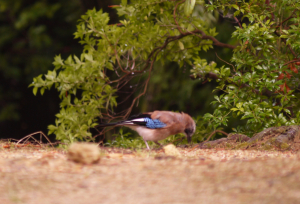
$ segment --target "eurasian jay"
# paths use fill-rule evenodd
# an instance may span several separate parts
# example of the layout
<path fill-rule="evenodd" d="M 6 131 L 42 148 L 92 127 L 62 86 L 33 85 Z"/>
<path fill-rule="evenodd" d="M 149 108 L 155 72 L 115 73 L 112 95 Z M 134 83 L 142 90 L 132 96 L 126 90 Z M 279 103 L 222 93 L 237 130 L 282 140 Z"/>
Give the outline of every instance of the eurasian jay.
<path fill-rule="evenodd" d="M 168 111 L 154 111 L 133 116 L 126 120 L 118 122 L 113 123 L 101 124 L 97 127 L 118 126 L 125 126 L 130 128 L 136 131 L 143 139 L 146 145 L 148 150 L 150 150 L 147 141 L 152 141 L 159 145 L 158 141 L 167 138 L 168 136 L 180 133 L 184 133 L 186 136 L 189 143 L 191 142 L 191 136 L 194 134 L 196 126 L 194 121 L 188 114 L 184 113 L 179 113 Z"/>

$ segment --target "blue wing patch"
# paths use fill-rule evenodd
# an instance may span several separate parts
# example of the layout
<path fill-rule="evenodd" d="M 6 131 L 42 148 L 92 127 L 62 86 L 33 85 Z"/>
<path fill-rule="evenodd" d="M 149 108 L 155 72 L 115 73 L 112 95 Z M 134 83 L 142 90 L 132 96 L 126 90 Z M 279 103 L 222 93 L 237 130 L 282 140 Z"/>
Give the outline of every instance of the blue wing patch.
<path fill-rule="evenodd" d="M 146 127 L 147 127 L 151 129 L 153 129 L 162 128 L 166 126 L 166 124 L 157 119 L 151 120 L 153 119 L 148 118 L 144 118 L 144 120 L 146 124 L 145 123 Z"/>

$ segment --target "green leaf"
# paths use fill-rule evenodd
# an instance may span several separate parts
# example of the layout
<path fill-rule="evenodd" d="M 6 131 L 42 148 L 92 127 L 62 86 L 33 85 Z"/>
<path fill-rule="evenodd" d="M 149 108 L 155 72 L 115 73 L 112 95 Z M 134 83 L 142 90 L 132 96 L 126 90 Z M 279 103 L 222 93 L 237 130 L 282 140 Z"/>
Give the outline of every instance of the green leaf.
<path fill-rule="evenodd" d="M 243 104 L 244 103 L 240 102 L 236 104 L 236 107 L 240 109 L 242 106 Z"/>
<path fill-rule="evenodd" d="M 60 55 L 56 56 L 55 56 L 53 64 L 56 66 L 60 66 L 64 65 L 63 60 L 62 60 Z"/>
<path fill-rule="evenodd" d="M 36 95 L 38 90 L 38 87 L 34 87 L 33 90 L 33 94 Z"/>
<path fill-rule="evenodd" d="M 42 87 L 40 90 L 41 95 L 43 95 L 45 91 L 45 87 Z"/>
<path fill-rule="evenodd" d="M 127 6 L 127 0 L 122 0 L 122 6 Z"/>
<path fill-rule="evenodd" d="M 194 9 L 195 4 L 196 0 L 186 0 L 184 6 L 184 12 L 186 16 L 190 16 Z"/>
<path fill-rule="evenodd" d="M 239 10 L 239 9 L 238 5 L 234 4 L 230 5 L 237 10 Z"/>
<path fill-rule="evenodd" d="M 184 44 L 179 40 L 178 39 L 178 43 L 181 50 L 184 50 Z"/>
<path fill-rule="evenodd" d="M 84 54 L 85 59 L 89 61 L 93 61 L 93 56 L 90 54 Z"/>

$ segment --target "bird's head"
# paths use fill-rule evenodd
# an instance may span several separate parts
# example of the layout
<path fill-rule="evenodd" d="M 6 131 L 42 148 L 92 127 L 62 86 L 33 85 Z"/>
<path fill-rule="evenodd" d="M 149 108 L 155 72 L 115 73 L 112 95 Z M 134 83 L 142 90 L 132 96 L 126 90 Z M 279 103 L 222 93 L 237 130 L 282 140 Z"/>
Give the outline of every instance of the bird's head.
<path fill-rule="evenodd" d="M 194 121 L 190 116 L 186 114 L 186 126 L 184 130 L 184 132 L 186 135 L 188 143 L 191 143 L 191 138 L 193 134 L 194 134 L 196 129 L 196 125 Z"/>

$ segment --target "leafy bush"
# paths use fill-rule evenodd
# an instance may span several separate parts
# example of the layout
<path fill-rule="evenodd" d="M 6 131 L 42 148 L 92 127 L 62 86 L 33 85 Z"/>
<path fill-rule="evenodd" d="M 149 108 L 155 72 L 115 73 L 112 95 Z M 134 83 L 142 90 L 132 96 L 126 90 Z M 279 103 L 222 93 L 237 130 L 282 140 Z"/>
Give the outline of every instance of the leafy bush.
<path fill-rule="evenodd" d="M 299 124 L 299 76 L 298 69 L 294 65 L 299 65 L 300 35 L 299 21 L 300 23 L 299 10 L 300 6 L 299 1 L 294 1 L 251 1 L 247 2 L 239 1 L 235 4 L 230 5 L 228 1 L 217 1 L 212 5 L 207 5 L 208 9 L 222 9 L 227 16 L 231 10 L 233 15 L 241 18 L 243 22 L 231 35 L 238 40 L 238 46 L 233 50 L 233 54 L 231 60 L 232 64 L 230 68 L 222 67 L 214 72 L 217 76 L 219 83 L 218 89 L 225 93 L 220 96 L 215 96 L 215 103 L 219 104 L 213 115 L 206 114 L 206 118 L 216 128 L 221 125 L 226 125 L 227 121 L 229 117 L 236 117 L 247 120 L 246 126 L 240 127 L 239 131 L 252 132 L 256 132 L 268 127 L 286 125 Z"/>
<path fill-rule="evenodd" d="M 60 56 L 56 56 L 54 63 L 55 69 L 44 76 L 40 75 L 32 83 L 34 95 L 40 89 L 41 94 L 54 85 L 62 99 L 60 112 L 57 116 L 56 125 L 49 125 L 49 133 L 55 133 L 58 139 L 64 142 L 70 142 L 80 139 L 93 139 L 89 129 L 96 126 L 98 117 L 108 120 L 115 119 L 114 110 L 117 104 L 116 94 L 117 90 L 133 78 L 138 78 L 144 74 L 148 74 L 147 79 L 136 90 L 137 94 L 127 112 L 123 112 L 121 116 L 128 116 L 134 104 L 146 93 L 148 84 L 155 62 L 164 63 L 170 61 L 176 62 L 180 66 L 187 65 L 191 66 L 191 73 L 194 78 L 215 79 L 219 82 L 218 89 L 224 93 L 215 97 L 218 105 L 213 114 L 206 114 L 205 117 L 210 129 L 217 129 L 226 124 L 229 117 L 236 117 L 247 120 L 246 126 L 237 128 L 238 131 L 254 132 L 270 126 L 286 124 L 298 124 L 299 112 L 298 96 L 296 92 L 299 79 L 298 71 L 293 64 L 298 61 L 299 43 L 299 4 L 297 0 L 271 1 L 254 0 L 249 2 L 224 0 L 220 1 L 211 1 L 207 4 L 201 0 L 172 1 L 164 0 L 133 0 L 130 5 L 124 0 L 121 5 L 115 6 L 119 16 L 123 18 L 119 24 L 108 25 L 109 19 L 108 14 L 95 10 L 89 10 L 78 23 L 75 36 L 83 46 L 83 53 L 79 56 L 71 56 L 64 60 Z M 216 20 L 211 11 L 220 12 L 222 16 L 240 24 L 232 34 L 232 38 L 236 45 L 231 45 L 220 42 L 215 38 L 218 34 L 210 24 Z M 215 46 L 232 50 L 231 64 L 227 61 L 228 67 L 218 67 L 216 62 L 209 62 L 199 56 L 199 52 L 209 50 Z M 203 126 L 202 131 L 207 131 Z"/>

